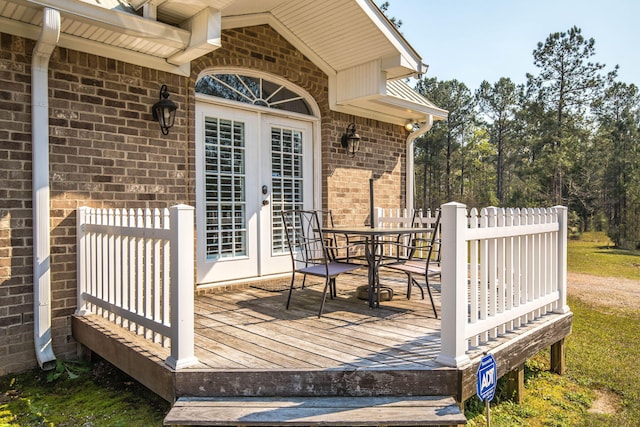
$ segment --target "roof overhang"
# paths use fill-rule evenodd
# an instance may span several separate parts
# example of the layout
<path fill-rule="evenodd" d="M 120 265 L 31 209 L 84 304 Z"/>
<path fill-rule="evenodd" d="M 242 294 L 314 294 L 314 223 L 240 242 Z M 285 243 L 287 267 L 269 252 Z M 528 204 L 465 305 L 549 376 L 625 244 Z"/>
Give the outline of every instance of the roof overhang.
<path fill-rule="evenodd" d="M 440 118 L 446 117 L 440 109 L 436 110 L 402 91 L 388 90 L 387 82 L 426 73 L 427 67 L 417 53 L 371 0 L 128 0 L 4 0 L 0 5 L 0 31 L 36 40 L 40 32 L 41 16 L 45 7 L 59 10 L 62 21 L 59 46 L 103 56 L 180 75 L 189 75 L 191 61 L 221 47 L 221 30 L 264 24 L 272 27 L 329 76 L 330 107 L 335 110 L 396 123 L 418 116 L 428 115 L 437 110 Z"/>
<path fill-rule="evenodd" d="M 370 96 L 354 98 L 335 105 L 334 109 L 338 111 L 401 125 L 405 125 L 409 122 L 420 124 L 432 120 L 446 120 L 448 112 L 436 106 L 426 98 L 413 90 L 407 83 L 401 80 L 386 81 L 381 91 Z"/>

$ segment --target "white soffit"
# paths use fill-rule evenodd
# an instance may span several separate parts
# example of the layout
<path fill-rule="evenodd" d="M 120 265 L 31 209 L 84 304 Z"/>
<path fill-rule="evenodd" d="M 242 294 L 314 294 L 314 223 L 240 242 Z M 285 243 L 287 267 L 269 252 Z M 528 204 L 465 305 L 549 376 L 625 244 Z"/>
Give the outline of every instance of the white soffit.
<path fill-rule="evenodd" d="M 320 57 L 319 65 L 328 75 L 378 59 L 389 79 L 395 79 L 427 71 L 421 58 L 389 21 L 370 0 L 266 0 L 258 2 L 251 0 L 237 0 L 222 11 L 223 28 L 232 28 L 263 24 L 269 24 L 284 36 L 304 54 L 312 60 Z"/>
<path fill-rule="evenodd" d="M 352 99 L 347 102 L 333 106 L 336 111 L 357 115 L 399 125 L 403 125 L 410 121 L 423 122 L 430 116 L 435 120 L 445 120 L 448 116 L 448 112 L 438 107 L 426 98 L 412 89 L 408 84 L 401 80 L 386 81 L 384 92 L 374 96 Z"/>
<path fill-rule="evenodd" d="M 190 48 L 191 31 L 145 19 L 133 13 L 119 2 L 108 0 L 107 5 L 113 9 L 107 9 L 96 5 L 96 1 L 66 0 L 3 0 L 0 4 L 0 28 L 5 32 L 32 39 L 38 39 L 44 6 L 60 11 L 61 18 L 61 30 L 58 46 L 89 53 L 95 53 L 103 56 L 178 74 L 189 75 L 189 64 L 172 65 L 165 59 Z"/>

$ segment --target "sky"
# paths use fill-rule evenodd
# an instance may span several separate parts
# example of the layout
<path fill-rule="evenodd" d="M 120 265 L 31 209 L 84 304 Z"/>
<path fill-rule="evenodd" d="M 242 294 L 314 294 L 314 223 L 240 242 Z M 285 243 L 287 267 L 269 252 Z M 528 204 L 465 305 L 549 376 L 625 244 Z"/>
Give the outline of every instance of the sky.
<path fill-rule="evenodd" d="M 484 79 L 494 84 L 502 77 L 508 77 L 516 83 L 526 83 L 526 72 L 536 75 L 540 72 L 533 64 L 532 51 L 552 33 L 565 32 L 574 26 L 581 28 L 583 37 L 595 39 L 595 55 L 591 60 L 606 65 L 604 72 L 612 71 L 615 65 L 619 65 L 618 81 L 640 85 L 640 0 L 634 0 L 464 0 L 388 0 L 390 5 L 387 15 L 402 20 L 400 31 L 418 52 L 429 67 L 426 77 L 435 77 L 439 80 L 457 80 L 463 82 L 470 90 L 475 91 Z M 384 3 L 380 0 L 376 4 Z"/>

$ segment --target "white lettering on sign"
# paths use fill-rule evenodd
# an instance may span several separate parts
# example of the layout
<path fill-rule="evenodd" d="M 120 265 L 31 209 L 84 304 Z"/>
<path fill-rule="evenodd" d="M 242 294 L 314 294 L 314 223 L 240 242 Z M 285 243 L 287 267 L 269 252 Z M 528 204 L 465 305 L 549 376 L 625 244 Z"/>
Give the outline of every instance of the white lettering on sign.
<path fill-rule="evenodd" d="M 493 385 L 494 373 L 494 368 L 491 368 L 484 372 L 482 376 L 481 389 L 484 390 L 488 387 L 492 385 Z"/>

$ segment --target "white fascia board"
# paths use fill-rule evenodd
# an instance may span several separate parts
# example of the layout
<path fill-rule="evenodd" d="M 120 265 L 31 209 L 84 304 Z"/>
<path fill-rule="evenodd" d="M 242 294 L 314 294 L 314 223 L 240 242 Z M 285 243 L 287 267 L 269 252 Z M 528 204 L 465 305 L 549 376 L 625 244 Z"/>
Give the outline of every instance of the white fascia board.
<path fill-rule="evenodd" d="M 384 111 L 379 108 L 375 109 L 349 104 L 351 105 L 336 105 L 331 107 L 331 110 L 334 111 L 351 115 L 380 121 L 381 122 L 394 124 L 404 126 L 409 118 Z M 380 107 L 373 104 L 368 104 L 372 107 Z"/>
<path fill-rule="evenodd" d="M 429 116 L 427 115 L 432 115 L 435 120 L 445 120 L 448 116 L 448 111 L 435 107 L 426 106 L 407 101 L 395 97 L 385 96 L 376 99 L 375 101 L 385 105 L 407 111 L 414 111 L 420 115 Z"/>
<path fill-rule="evenodd" d="M 188 46 L 191 35 L 189 31 L 120 11 L 113 11 L 78 0 L 25 0 L 28 4 L 44 7 L 48 7 L 58 10 L 63 16 L 67 15 L 72 18 L 102 28 L 106 28 L 128 36 L 144 39 L 154 39 L 160 41 L 165 45 L 179 49 L 184 49 Z"/>
<path fill-rule="evenodd" d="M 182 51 L 168 58 L 167 61 L 171 64 L 179 66 L 189 63 L 193 60 L 209 53 L 221 47 L 221 11 L 211 8 L 204 9 L 187 21 L 187 23 L 182 27 L 191 33 L 191 37 L 189 47 Z"/>
<path fill-rule="evenodd" d="M 69 49 L 97 55 L 113 59 L 178 75 L 185 76 L 190 76 L 190 64 L 179 66 L 172 65 L 162 58 L 144 54 L 121 48 L 115 47 L 69 35 L 61 34 L 57 46 Z M 4 32 L 36 41 L 40 32 L 40 27 L 35 25 L 23 23 L 4 18 L 0 18 L 0 26 Z"/>
<path fill-rule="evenodd" d="M 400 54 L 389 56 L 381 59 L 381 68 L 386 71 L 389 79 L 394 80 L 410 77 L 427 73 L 428 66 L 420 62 L 418 65 L 420 71 L 415 71 L 416 63 L 409 61 L 405 57 Z"/>
<path fill-rule="evenodd" d="M 331 105 L 331 110 L 345 113 L 372 119 L 379 120 L 383 122 L 396 124 L 404 126 L 409 119 L 418 122 L 424 121 L 430 116 L 435 120 L 443 120 L 447 118 L 448 112 L 437 108 L 433 108 L 397 99 L 393 97 L 385 96 L 369 97 L 351 101 L 346 103 Z"/>
<path fill-rule="evenodd" d="M 384 16 L 375 4 L 370 0 L 356 0 L 356 2 L 378 28 L 393 45 L 398 52 L 402 63 L 408 68 L 413 70 L 413 74 L 422 74 L 426 72 L 426 66 L 424 65 L 420 56 L 389 20 Z"/>

